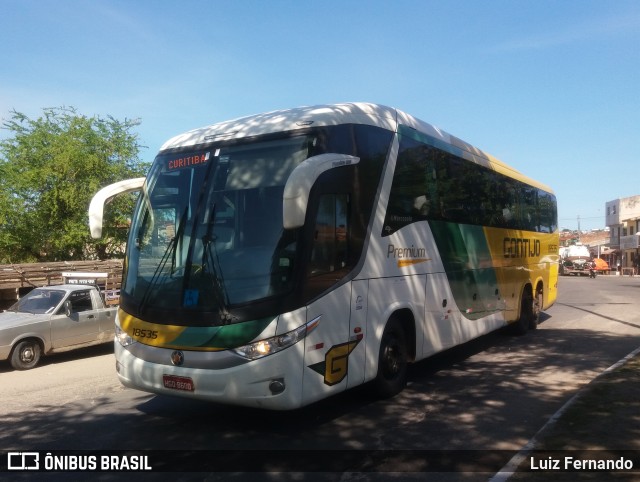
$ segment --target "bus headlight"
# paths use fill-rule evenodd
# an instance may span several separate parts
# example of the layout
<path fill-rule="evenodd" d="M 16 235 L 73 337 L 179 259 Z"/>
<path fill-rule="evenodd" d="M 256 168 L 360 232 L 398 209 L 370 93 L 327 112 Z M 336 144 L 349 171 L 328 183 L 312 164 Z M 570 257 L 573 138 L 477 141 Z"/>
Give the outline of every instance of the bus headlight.
<path fill-rule="evenodd" d="M 287 333 L 270 338 L 262 340 L 243 346 L 235 348 L 233 351 L 239 355 L 250 360 L 254 360 L 260 358 L 279 352 L 295 344 L 306 337 L 311 331 L 317 327 L 320 317 L 317 318 Z"/>
<path fill-rule="evenodd" d="M 117 323 L 115 326 L 115 340 L 116 340 L 122 345 L 120 346 L 126 347 L 136 342 L 133 338 L 131 338 L 124 330 L 123 331 Z"/>

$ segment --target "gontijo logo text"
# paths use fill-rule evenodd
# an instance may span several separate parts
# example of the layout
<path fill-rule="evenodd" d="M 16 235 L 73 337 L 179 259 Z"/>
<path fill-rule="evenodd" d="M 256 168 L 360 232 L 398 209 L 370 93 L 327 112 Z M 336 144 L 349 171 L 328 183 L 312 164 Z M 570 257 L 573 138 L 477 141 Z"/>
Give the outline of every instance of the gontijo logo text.
<path fill-rule="evenodd" d="M 504 255 L 505 258 L 518 258 L 539 257 L 541 254 L 541 244 L 540 240 L 527 238 L 505 237 L 503 241 Z"/>

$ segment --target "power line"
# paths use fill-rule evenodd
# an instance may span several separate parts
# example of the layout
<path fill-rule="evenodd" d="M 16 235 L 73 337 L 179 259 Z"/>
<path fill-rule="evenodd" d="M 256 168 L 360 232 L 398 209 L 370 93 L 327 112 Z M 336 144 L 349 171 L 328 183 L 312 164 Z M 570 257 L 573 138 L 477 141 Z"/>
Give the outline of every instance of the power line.
<path fill-rule="evenodd" d="M 600 216 L 596 216 L 588 217 L 580 216 L 581 221 L 582 220 L 593 219 L 601 219 L 607 217 L 603 215 Z M 574 220 L 575 222 L 576 218 L 577 217 L 571 217 L 573 218 L 558 218 L 559 221 Z"/>

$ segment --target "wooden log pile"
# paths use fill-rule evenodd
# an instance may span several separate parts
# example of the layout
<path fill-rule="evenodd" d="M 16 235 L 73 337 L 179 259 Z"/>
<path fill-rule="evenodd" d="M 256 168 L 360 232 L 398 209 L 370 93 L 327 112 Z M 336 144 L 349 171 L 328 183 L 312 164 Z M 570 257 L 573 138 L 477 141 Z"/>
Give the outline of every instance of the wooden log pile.
<path fill-rule="evenodd" d="M 108 261 L 80 261 L 16 264 L 0 264 L 0 290 L 35 287 L 62 284 L 62 273 L 75 271 L 108 273 L 105 289 L 119 290 L 122 276 L 122 260 L 110 260 Z"/>

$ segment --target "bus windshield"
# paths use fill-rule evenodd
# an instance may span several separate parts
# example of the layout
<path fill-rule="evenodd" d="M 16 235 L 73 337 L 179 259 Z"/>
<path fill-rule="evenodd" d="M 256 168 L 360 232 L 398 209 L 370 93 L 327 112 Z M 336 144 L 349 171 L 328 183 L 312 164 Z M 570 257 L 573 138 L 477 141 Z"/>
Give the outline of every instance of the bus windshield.
<path fill-rule="evenodd" d="M 282 213 L 282 196 L 285 183 L 295 167 L 308 157 L 308 136 L 298 136 L 290 138 L 206 148 L 158 155 L 147 179 L 146 188 L 140 198 L 130 234 L 128 263 L 123 284 L 123 299 L 142 316 L 148 308 L 170 312 L 191 313 L 217 312 L 224 314 L 229 306 L 242 304 L 282 294 L 290 289 L 296 245 L 296 230 L 283 230 Z M 222 316 L 222 323 L 232 321 Z"/>

